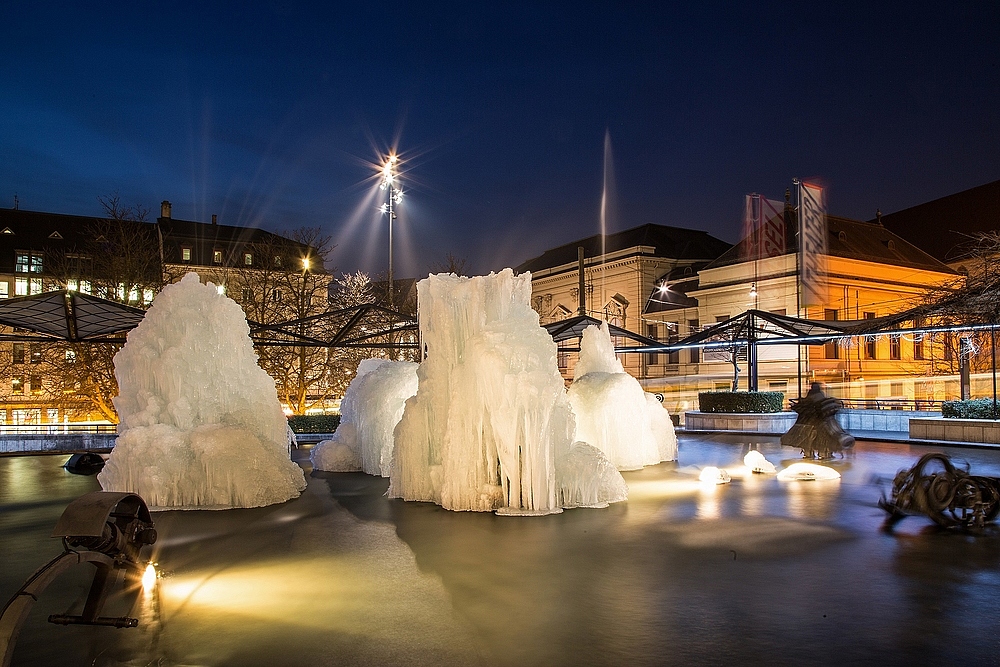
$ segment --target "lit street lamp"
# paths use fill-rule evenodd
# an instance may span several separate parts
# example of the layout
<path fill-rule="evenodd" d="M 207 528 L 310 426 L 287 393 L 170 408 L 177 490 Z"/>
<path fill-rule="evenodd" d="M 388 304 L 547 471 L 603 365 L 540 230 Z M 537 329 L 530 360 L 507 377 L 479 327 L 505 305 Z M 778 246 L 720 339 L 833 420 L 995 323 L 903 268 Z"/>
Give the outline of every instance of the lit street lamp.
<path fill-rule="evenodd" d="M 393 309 L 393 293 L 394 289 L 393 280 L 393 269 L 392 260 L 393 256 L 392 239 L 392 226 L 393 220 L 396 216 L 393 209 L 395 204 L 400 203 L 403 193 L 396 183 L 397 177 L 395 170 L 398 159 L 396 155 L 390 155 L 382 168 L 382 180 L 380 184 L 380 190 L 387 191 L 387 201 L 381 205 L 380 209 L 383 214 L 387 214 L 389 226 L 388 233 L 389 250 L 388 257 L 388 307 Z"/>

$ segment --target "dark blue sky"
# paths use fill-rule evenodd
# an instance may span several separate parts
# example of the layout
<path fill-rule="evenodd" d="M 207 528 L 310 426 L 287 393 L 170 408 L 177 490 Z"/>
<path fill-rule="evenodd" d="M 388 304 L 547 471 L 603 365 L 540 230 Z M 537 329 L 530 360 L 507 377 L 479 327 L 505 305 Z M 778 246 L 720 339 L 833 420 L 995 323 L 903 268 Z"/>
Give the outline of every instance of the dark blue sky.
<path fill-rule="evenodd" d="M 712 3 L 483 3 L 105 2 L 90 11 L 79 3 L 8 2 L 0 5 L 0 206 L 12 206 L 15 192 L 23 209 L 98 215 L 97 197 L 114 191 L 158 214 L 160 200 L 171 200 L 175 217 L 278 229 L 320 225 L 339 242 L 331 263 L 339 270 L 385 271 L 386 225 L 375 209 L 373 173 L 380 154 L 396 146 L 403 160 L 405 199 L 397 226 L 396 275 L 420 276 L 450 251 L 478 273 L 515 265 L 551 247 L 598 232 L 606 130 L 611 138 L 615 192 L 610 230 L 652 222 L 702 229 L 734 242 L 745 193 L 757 192 L 779 199 L 794 176 L 824 179 L 831 213 L 869 220 L 878 206 L 887 213 L 1000 178 L 1000 11 L 997 3 L 794 3 L 738 8 Z"/>

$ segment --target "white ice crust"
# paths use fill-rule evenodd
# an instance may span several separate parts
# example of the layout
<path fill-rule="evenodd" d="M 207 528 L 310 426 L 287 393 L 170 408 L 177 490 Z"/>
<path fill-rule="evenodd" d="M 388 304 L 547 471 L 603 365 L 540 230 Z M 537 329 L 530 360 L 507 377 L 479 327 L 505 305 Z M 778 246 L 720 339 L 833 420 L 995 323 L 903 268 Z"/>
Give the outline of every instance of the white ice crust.
<path fill-rule="evenodd" d="M 644 391 L 638 381 L 624 371 L 615 354 L 607 323 L 603 323 L 601 327 L 591 326 L 584 329 L 580 357 L 575 370 L 575 379 L 569 390 L 569 397 L 576 419 L 576 440 L 587 442 L 602 451 L 619 470 L 631 470 L 677 458 L 677 439 L 669 414 L 655 396 Z"/>
<path fill-rule="evenodd" d="M 389 477 L 394 443 L 393 432 L 403 414 L 406 400 L 417 392 L 417 363 L 379 359 L 367 359 L 362 361 L 341 402 L 341 421 L 333 439 L 322 442 L 312 449 L 311 458 L 314 468 L 326 471 L 339 472 L 362 471 L 375 476 Z"/>
<path fill-rule="evenodd" d="M 114 358 L 120 395 L 113 400 L 121 420 L 115 447 L 98 478 L 104 490 L 138 493 L 154 509 L 217 509 L 266 506 L 297 497 L 306 486 L 302 469 L 288 458 L 287 422 L 279 403 L 273 379 L 258 366 L 243 311 L 238 304 L 219 292 L 213 283 L 201 284 L 197 275 L 189 272 L 179 283 L 166 286 L 155 299 L 139 326 L 128 334 L 126 344 Z"/>
<path fill-rule="evenodd" d="M 624 480 L 593 447 L 573 447 L 574 419 L 556 361 L 556 344 L 539 324 L 537 313 L 530 308 L 531 274 L 514 275 L 509 268 L 497 274 L 467 278 L 446 274 L 432 275 L 418 283 L 419 323 L 427 358 L 419 365 L 417 393 L 409 399 L 395 433 L 395 449 L 388 492 L 390 497 L 434 502 L 452 510 L 497 511 L 512 514 L 541 514 L 559 512 L 563 506 L 596 505 L 625 499 Z"/>

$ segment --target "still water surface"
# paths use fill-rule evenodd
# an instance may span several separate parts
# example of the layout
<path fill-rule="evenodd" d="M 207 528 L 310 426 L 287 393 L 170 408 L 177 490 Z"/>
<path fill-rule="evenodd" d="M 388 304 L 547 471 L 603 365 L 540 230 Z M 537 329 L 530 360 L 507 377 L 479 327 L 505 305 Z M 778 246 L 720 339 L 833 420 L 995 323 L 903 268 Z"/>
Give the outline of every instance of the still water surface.
<path fill-rule="evenodd" d="M 603 510 L 579 509 L 548 517 L 522 518 L 445 511 L 433 505 L 385 499 L 387 481 L 360 474 L 312 473 L 304 496 L 282 505 L 251 510 L 164 512 L 153 515 L 160 537 L 153 555 L 164 574 L 155 593 L 142 602 L 140 629 L 61 627 L 44 622 L 49 613 L 78 612 L 89 586 L 89 565 L 63 576 L 37 603 L 14 654 L 14 665 L 385 665 L 1000 664 L 1000 536 L 970 537 L 934 532 L 924 518 L 906 518 L 891 536 L 879 530 L 885 514 L 874 505 L 896 471 L 912 465 L 928 448 L 886 443 L 858 443 L 853 457 L 832 464 L 844 477 L 835 482 L 780 482 L 772 476 L 737 476 L 743 456 L 754 446 L 779 466 L 801 459 L 774 438 L 682 436 L 679 461 L 625 474 L 630 500 Z M 95 478 L 70 475 L 61 469 L 65 456 L 0 458 L 0 598 L 6 600 L 33 570 L 61 550 L 48 535 L 68 501 L 99 486 Z M 1000 476 L 1000 451 L 955 449 L 954 459 L 969 461 L 975 474 Z M 735 479 L 728 485 L 710 488 L 696 482 L 699 467 L 731 467 Z"/>

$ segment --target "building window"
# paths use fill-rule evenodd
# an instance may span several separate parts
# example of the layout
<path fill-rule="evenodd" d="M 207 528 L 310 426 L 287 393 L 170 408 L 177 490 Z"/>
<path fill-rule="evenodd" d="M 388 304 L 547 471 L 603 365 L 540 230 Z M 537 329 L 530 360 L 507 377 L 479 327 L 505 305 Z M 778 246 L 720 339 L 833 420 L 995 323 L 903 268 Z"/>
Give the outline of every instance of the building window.
<path fill-rule="evenodd" d="M 0 281 L 0 298 L 4 299 L 9 298 L 9 281 Z"/>
<path fill-rule="evenodd" d="M 825 357 L 828 359 L 839 359 L 839 345 L 838 341 L 834 340 L 825 344 Z M 835 309 L 825 309 L 824 314 L 824 319 L 827 321 L 838 321 L 838 311 Z"/>
<path fill-rule="evenodd" d="M 43 255 L 40 253 L 25 251 L 16 251 L 15 256 L 15 273 L 42 273 L 43 269 Z"/>
<path fill-rule="evenodd" d="M 15 296 L 24 296 L 28 295 L 28 282 L 27 278 L 16 277 L 15 280 Z"/>
<path fill-rule="evenodd" d="M 15 376 L 12 378 L 11 393 L 14 395 L 23 395 L 24 391 L 24 376 Z"/>
<path fill-rule="evenodd" d="M 19 365 L 24 364 L 25 362 L 26 343 L 20 342 L 14 342 L 12 349 L 12 363 Z"/>
<path fill-rule="evenodd" d="M 40 375 L 31 375 L 30 378 L 30 392 L 35 395 L 38 395 L 42 393 L 42 380 Z"/>
<path fill-rule="evenodd" d="M 29 294 L 39 294 L 43 291 L 41 278 L 29 278 Z"/>
<path fill-rule="evenodd" d="M 221 250 L 213 250 L 213 264 L 221 264 L 223 259 L 223 254 Z"/>
<path fill-rule="evenodd" d="M 679 339 L 679 328 L 678 323 L 667 323 L 667 344 L 675 344 Z M 672 351 L 668 353 L 667 363 L 672 364 L 678 364 L 679 362 L 680 355 L 679 351 Z"/>
<path fill-rule="evenodd" d="M 191 253 L 192 249 L 189 247 L 181 247 L 181 257 L 183 262 L 191 262 Z"/>
<path fill-rule="evenodd" d="M 892 360 L 901 360 L 901 335 L 897 333 L 889 335 L 889 358 Z"/>
<path fill-rule="evenodd" d="M 658 327 L 656 323 L 646 325 L 646 337 L 654 340 L 658 340 Z M 655 352 L 646 354 L 646 361 L 647 365 L 655 365 L 659 364 L 659 354 Z"/>
<path fill-rule="evenodd" d="M 694 347 L 689 349 L 690 357 L 689 359 L 690 363 L 700 363 L 701 352 L 699 348 Z M 688 320 L 688 334 L 690 335 L 696 333 L 699 329 L 699 320 L 694 319 L 692 320 Z"/>
<path fill-rule="evenodd" d="M 253 293 L 251 288 L 244 287 L 242 290 L 242 300 L 244 303 L 248 303 L 252 301 L 253 297 Z"/>
<path fill-rule="evenodd" d="M 273 289 L 271 293 L 271 300 L 274 302 L 280 302 L 282 299 L 281 289 Z"/>
<path fill-rule="evenodd" d="M 944 332 L 943 349 L 943 357 L 945 361 L 953 361 L 953 349 L 952 351 L 953 339 L 952 332 L 948 331 Z"/>
<path fill-rule="evenodd" d="M 84 294 L 91 294 L 91 285 L 90 281 L 81 280 L 79 286 L 79 291 Z"/>
<path fill-rule="evenodd" d="M 76 359 L 76 351 L 70 348 L 65 349 L 65 361 L 70 364 L 75 363 Z"/>
<path fill-rule="evenodd" d="M 50 423 L 59 423 L 59 409 L 48 408 L 46 411 L 46 420 Z"/>
<path fill-rule="evenodd" d="M 877 337 L 873 336 L 866 336 L 864 340 L 864 353 L 865 359 L 873 360 L 877 358 Z M 876 316 L 874 312 L 864 312 L 864 320 L 873 320 Z"/>
<path fill-rule="evenodd" d="M 42 360 L 42 352 L 41 343 L 31 343 L 29 347 L 30 357 L 30 363 L 35 364 L 39 364 Z"/>
<path fill-rule="evenodd" d="M 253 262 L 253 258 L 252 253 L 244 253 L 244 265 L 247 266 L 252 266 Z"/>

